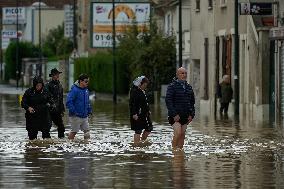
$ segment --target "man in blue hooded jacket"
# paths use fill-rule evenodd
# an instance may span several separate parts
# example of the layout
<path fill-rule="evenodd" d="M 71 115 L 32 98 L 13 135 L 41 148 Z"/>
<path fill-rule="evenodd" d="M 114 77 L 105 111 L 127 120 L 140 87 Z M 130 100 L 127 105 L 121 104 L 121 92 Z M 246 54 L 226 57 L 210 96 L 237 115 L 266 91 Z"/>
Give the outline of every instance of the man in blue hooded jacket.
<path fill-rule="evenodd" d="M 178 79 L 174 79 L 169 85 L 167 89 L 166 96 L 166 104 L 168 111 L 168 117 L 169 123 L 173 126 L 174 134 L 172 142 L 172 146 L 174 150 L 178 148 L 182 149 L 184 144 L 185 134 L 187 127 L 187 125 L 191 122 L 195 115 L 195 99 L 193 90 L 191 86 L 186 82 L 187 76 L 186 68 L 180 67 L 177 71 L 176 75 Z"/>
<path fill-rule="evenodd" d="M 67 96 L 67 100 L 66 105 L 69 110 L 69 114 L 71 125 L 71 131 L 69 134 L 68 138 L 73 140 L 75 136 L 80 129 L 84 132 L 84 139 L 89 139 L 90 137 L 88 118 L 88 117 L 92 112 L 92 111 L 89 99 L 89 92 L 87 88 L 88 86 L 89 81 L 89 77 L 85 74 L 81 74 L 78 79 L 73 85 L 70 91 Z"/>

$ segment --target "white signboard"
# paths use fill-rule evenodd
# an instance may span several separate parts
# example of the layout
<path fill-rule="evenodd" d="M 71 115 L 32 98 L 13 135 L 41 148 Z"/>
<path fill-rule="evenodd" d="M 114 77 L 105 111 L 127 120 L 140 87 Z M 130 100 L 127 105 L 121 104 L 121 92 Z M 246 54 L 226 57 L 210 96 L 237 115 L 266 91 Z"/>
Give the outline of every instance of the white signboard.
<path fill-rule="evenodd" d="M 8 46 L 10 42 L 10 39 L 17 38 L 17 34 L 16 30 L 3 30 L 2 33 L 2 49 L 6 49 Z"/>
<path fill-rule="evenodd" d="M 65 5 L 64 8 L 64 15 L 65 13 L 64 20 L 64 36 L 69 38 L 72 37 L 73 37 L 73 6 L 71 5 Z"/>
<path fill-rule="evenodd" d="M 25 24 L 26 22 L 26 9 L 23 7 L 17 7 L 19 8 L 13 7 L 4 7 L 2 10 L 2 16 L 3 14 L 2 20 L 3 18 L 3 24 L 16 24 L 17 20 L 17 13 L 18 15 L 18 24 Z"/>
<path fill-rule="evenodd" d="M 113 12 L 112 7 L 113 9 L 112 3 L 93 3 L 93 16 L 92 20 L 93 26 L 93 36 L 92 47 L 112 47 L 112 31 L 113 24 L 112 20 L 114 11 L 115 15 L 115 21 L 117 39 L 126 29 L 128 25 L 129 27 L 135 20 L 140 30 L 145 29 L 149 22 L 150 16 L 150 3 L 115 3 L 115 9 Z"/>

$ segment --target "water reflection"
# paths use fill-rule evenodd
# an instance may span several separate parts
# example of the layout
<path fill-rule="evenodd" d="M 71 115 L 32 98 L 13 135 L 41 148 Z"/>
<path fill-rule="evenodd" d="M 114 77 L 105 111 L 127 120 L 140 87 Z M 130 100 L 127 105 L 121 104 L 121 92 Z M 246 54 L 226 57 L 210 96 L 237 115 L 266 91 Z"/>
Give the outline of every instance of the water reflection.
<path fill-rule="evenodd" d="M 47 153 L 42 150 L 48 148 L 48 143 L 46 142 L 44 143 L 40 141 L 27 142 L 24 157 L 24 164 L 28 172 L 24 175 L 25 179 L 25 188 L 31 188 L 35 186 L 39 187 L 43 187 L 48 186 L 51 188 L 63 187 L 64 185 L 63 179 L 65 174 L 63 157 L 58 156 L 58 154 L 54 153 Z"/>
<path fill-rule="evenodd" d="M 57 132 L 55 127 L 51 132 L 52 140 L 39 139 L 31 142 L 28 141 L 25 126 L 24 112 L 18 105 L 17 95 L 1 95 L 0 119 L 1 123 L 0 130 L 0 188 L 244 188 L 284 188 L 284 153 L 283 130 L 281 126 L 268 123 L 261 123 L 243 119 L 239 121 L 234 120 L 233 116 L 225 117 L 203 116 L 199 114 L 187 130 L 184 151 L 171 152 L 172 129 L 167 122 L 165 105 L 153 106 L 151 111 L 154 125 L 154 129 L 149 138 L 151 143 L 142 147 L 131 147 L 133 133 L 130 129 L 129 123 L 128 104 L 123 102 L 116 105 L 108 101 L 95 101 L 93 105 L 95 112 L 90 119 L 91 140 L 84 142 L 82 133 L 78 133 L 78 139 L 71 141 L 64 139 L 57 139 Z M 66 116 L 65 121 L 67 131 L 71 130 Z"/>
<path fill-rule="evenodd" d="M 186 170 L 186 165 L 185 152 L 180 150 L 173 152 L 172 169 L 172 173 L 173 187 L 176 188 L 186 188 L 190 186 L 191 186 L 187 179 L 191 177 L 188 176 L 190 176 L 187 169 Z"/>

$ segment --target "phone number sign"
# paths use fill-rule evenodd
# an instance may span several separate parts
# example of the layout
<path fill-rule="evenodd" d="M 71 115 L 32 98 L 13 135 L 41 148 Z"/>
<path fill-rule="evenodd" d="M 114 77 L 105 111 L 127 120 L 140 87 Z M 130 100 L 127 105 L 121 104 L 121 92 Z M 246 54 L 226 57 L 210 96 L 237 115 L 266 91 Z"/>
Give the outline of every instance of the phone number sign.
<path fill-rule="evenodd" d="M 148 26 L 149 21 L 150 17 L 150 3 L 116 3 L 114 11 L 113 10 L 112 3 L 92 3 L 92 8 L 93 12 L 92 17 L 92 48 L 101 47 L 109 48 L 113 46 L 113 24 L 112 19 L 114 14 L 115 19 L 116 41 L 123 36 L 123 32 L 126 31 L 127 27 L 133 23 L 134 19 L 139 29 L 142 29 Z"/>

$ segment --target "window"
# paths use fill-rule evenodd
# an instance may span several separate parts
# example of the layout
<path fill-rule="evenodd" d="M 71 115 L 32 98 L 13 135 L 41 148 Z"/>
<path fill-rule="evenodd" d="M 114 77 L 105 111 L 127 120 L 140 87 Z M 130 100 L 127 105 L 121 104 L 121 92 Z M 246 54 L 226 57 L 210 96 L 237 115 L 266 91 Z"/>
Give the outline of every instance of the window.
<path fill-rule="evenodd" d="M 212 9 L 213 7 L 213 0 L 208 0 L 208 9 Z"/>
<path fill-rule="evenodd" d="M 167 13 L 165 16 L 165 33 L 168 35 L 172 35 L 172 17 L 171 13 Z"/>
<path fill-rule="evenodd" d="M 200 11 L 200 0 L 196 0 L 196 11 Z"/>
<path fill-rule="evenodd" d="M 220 0 L 220 7 L 222 8 L 227 6 L 226 3 L 227 5 L 227 0 Z"/>

